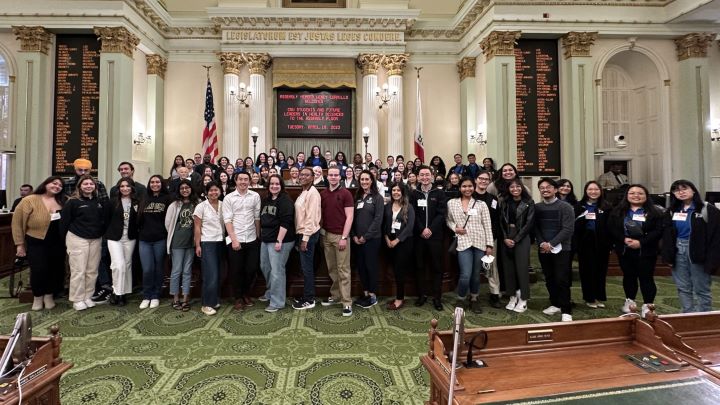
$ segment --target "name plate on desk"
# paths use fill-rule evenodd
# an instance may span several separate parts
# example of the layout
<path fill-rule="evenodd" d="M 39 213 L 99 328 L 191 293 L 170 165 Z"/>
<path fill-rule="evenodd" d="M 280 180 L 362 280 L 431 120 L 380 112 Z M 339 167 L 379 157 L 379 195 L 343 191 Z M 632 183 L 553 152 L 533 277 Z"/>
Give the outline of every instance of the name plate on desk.
<path fill-rule="evenodd" d="M 552 342 L 553 340 L 553 329 L 540 329 L 538 330 L 527 330 L 527 343 L 531 343 Z"/>

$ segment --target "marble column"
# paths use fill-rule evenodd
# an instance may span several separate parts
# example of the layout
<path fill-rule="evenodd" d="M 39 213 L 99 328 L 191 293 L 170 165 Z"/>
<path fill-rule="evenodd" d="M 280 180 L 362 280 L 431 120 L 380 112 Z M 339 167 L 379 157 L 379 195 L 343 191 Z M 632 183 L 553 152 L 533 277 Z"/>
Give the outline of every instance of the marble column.
<path fill-rule="evenodd" d="M 461 152 L 464 160 L 468 153 L 474 153 L 480 162 L 483 159 L 485 147 L 480 145 L 474 140 L 469 140 L 469 131 L 477 131 L 476 88 L 476 57 L 463 57 L 457 64 L 457 68 L 460 79 L 460 102 L 461 124 Z"/>
<path fill-rule="evenodd" d="M 390 89 L 395 89 L 398 93 L 389 101 L 388 116 L 387 147 L 386 154 L 395 156 L 400 154 L 405 155 L 405 140 L 403 98 L 403 71 L 407 64 L 410 54 L 404 53 L 402 54 L 390 54 L 385 56 L 382 60 L 383 67 L 387 70 L 388 80 L 388 85 Z M 411 156 L 406 156 L 407 160 Z"/>
<path fill-rule="evenodd" d="M 360 69 L 363 78 L 362 97 L 362 107 L 361 128 L 369 128 L 369 138 L 367 146 L 367 152 L 373 155 L 373 160 L 380 158 L 379 151 L 378 116 L 378 112 L 375 89 L 378 85 L 378 78 L 377 73 L 383 56 L 379 54 L 360 54 L 357 59 L 357 64 Z M 363 158 L 364 160 L 364 142 L 362 138 L 362 131 L 360 131 L 360 139 Z"/>
<path fill-rule="evenodd" d="M 272 63 L 270 55 L 266 53 L 245 53 L 244 56 L 250 72 L 250 83 L 253 93 L 253 98 L 250 104 L 250 111 L 249 128 L 257 127 L 259 131 L 256 150 L 257 154 L 261 152 L 266 152 L 271 146 L 272 138 L 267 134 L 266 117 L 266 105 L 265 76 Z M 253 144 L 250 140 L 248 148 L 252 151 Z M 256 160 L 256 155 L 252 157 Z"/>
<path fill-rule="evenodd" d="M 52 77 L 49 71 L 50 58 L 48 52 L 52 42 L 52 34 L 43 27 L 37 26 L 13 26 L 13 32 L 20 42 L 21 48 L 17 55 L 17 94 L 16 151 L 14 169 L 14 186 L 26 183 L 36 185 L 40 183 L 52 173 L 52 144 L 53 140 L 51 120 L 52 112 Z"/>
<path fill-rule="evenodd" d="M 682 178 L 694 180 L 701 193 L 711 189 L 711 147 L 709 123 L 710 118 L 709 85 L 709 73 L 710 65 L 707 55 L 708 48 L 715 37 L 714 33 L 691 33 L 674 40 L 676 46 L 679 70 L 678 97 L 678 127 L 682 132 L 682 136 L 674 138 L 676 142 L 673 149 L 677 151 L 672 160 L 674 164 L 672 178 Z"/>
<path fill-rule="evenodd" d="M 158 54 L 153 55 L 146 55 L 147 75 L 147 104 L 146 127 L 147 134 L 151 136 L 152 141 L 148 152 L 150 173 L 164 173 L 166 169 L 163 152 L 164 146 L 164 78 L 167 67 L 167 59 Z"/>
<path fill-rule="evenodd" d="M 101 42 L 100 69 L 100 88 L 98 142 L 98 162 L 94 162 L 98 169 L 98 178 L 107 185 L 112 184 L 112 179 L 118 162 L 131 160 L 133 144 L 132 124 L 133 116 L 133 54 L 140 39 L 124 27 L 95 27 L 94 31 Z"/>
<path fill-rule="evenodd" d="M 485 56 L 486 108 L 487 155 L 499 163 L 506 162 L 517 163 L 517 147 L 515 65 L 514 47 L 521 34 L 521 31 L 493 31 L 481 41 L 480 46 Z"/>
<path fill-rule="evenodd" d="M 560 78 L 562 91 L 561 100 L 563 107 L 561 117 L 561 172 L 563 177 L 571 180 L 573 184 L 580 185 L 589 179 L 598 177 L 594 171 L 594 133 L 595 123 L 593 85 L 592 77 L 594 69 L 594 62 L 591 56 L 591 48 L 598 36 L 598 32 L 569 32 L 561 38 L 564 54 Z"/>
<path fill-rule="evenodd" d="M 220 60 L 224 76 L 224 117 L 221 135 L 222 147 L 220 151 L 220 156 L 227 156 L 234 165 L 236 159 L 245 156 L 241 152 L 240 113 L 241 108 L 245 108 L 230 94 L 231 90 L 237 94 L 239 87 L 239 76 L 241 67 L 245 64 L 241 53 L 229 52 L 221 52 L 217 54 Z M 253 93 L 250 103 L 256 102 L 256 98 Z"/>

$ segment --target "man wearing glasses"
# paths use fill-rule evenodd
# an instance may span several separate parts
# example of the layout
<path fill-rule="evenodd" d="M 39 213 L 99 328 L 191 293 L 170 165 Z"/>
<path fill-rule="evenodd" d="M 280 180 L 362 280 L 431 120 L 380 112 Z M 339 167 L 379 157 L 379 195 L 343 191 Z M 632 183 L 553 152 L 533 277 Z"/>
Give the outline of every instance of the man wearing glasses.
<path fill-rule="evenodd" d="M 499 204 L 497 197 L 487 192 L 487 189 L 491 182 L 492 177 L 490 172 L 482 170 L 475 179 L 475 190 L 473 194 L 473 198 L 485 202 L 490 212 L 491 222 L 493 236 L 496 240 L 501 234 L 499 224 L 500 215 Z M 501 308 L 502 304 L 500 300 L 501 282 L 500 274 L 503 270 L 497 260 L 495 260 L 486 274 L 490 291 L 489 302 L 493 308 Z"/>

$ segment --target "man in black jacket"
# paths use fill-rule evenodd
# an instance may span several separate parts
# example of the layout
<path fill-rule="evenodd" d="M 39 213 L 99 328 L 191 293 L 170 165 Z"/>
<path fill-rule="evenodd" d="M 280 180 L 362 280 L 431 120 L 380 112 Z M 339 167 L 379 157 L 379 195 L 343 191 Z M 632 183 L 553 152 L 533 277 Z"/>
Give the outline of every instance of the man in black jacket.
<path fill-rule="evenodd" d="M 429 167 L 421 166 L 418 174 L 419 188 L 411 192 L 410 199 L 416 215 L 415 224 L 415 246 L 417 250 L 417 271 L 416 282 L 418 298 L 415 305 L 422 306 L 427 300 L 427 286 L 432 285 L 433 303 L 434 307 L 437 311 L 444 309 L 441 302 L 442 286 L 442 264 L 443 254 L 442 250 L 443 232 L 447 207 L 444 192 L 440 189 L 434 188 L 432 183 L 433 177 Z M 429 263 L 429 268 L 432 275 L 432 280 L 429 284 L 425 279 L 426 274 L 425 263 Z"/>

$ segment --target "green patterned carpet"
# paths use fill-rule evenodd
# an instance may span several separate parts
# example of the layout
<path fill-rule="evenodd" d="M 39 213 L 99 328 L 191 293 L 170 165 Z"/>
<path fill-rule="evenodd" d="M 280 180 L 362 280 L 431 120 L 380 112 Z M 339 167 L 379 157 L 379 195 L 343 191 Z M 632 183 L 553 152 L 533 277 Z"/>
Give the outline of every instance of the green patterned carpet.
<path fill-rule="evenodd" d="M 356 308 L 352 317 L 342 318 L 339 307 L 321 307 L 306 311 L 283 310 L 276 313 L 266 313 L 262 302 L 239 314 L 225 303 L 214 318 L 199 313 L 198 301 L 187 314 L 173 310 L 165 300 L 158 309 L 139 311 L 137 299 L 124 309 L 103 305 L 78 313 L 65 301 L 52 311 L 32 312 L 36 335 L 44 335 L 53 323 L 58 323 L 63 337 L 62 356 L 75 365 L 60 382 L 63 404 L 420 404 L 429 397 L 428 378 L 418 358 L 427 351 L 427 332 L 431 318 L 439 318 L 441 329 L 449 329 L 454 294 L 445 294 L 445 311 L 437 312 L 428 304 L 419 309 L 410 304 L 396 313 L 384 309 L 385 300 L 369 310 Z M 528 311 L 524 314 L 484 307 L 484 314 L 467 314 L 467 327 L 533 323 L 560 320 L 542 314 L 541 309 L 549 305 L 543 282 L 534 284 Z M 574 314 L 575 319 L 617 316 L 623 300 L 621 278 L 613 277 L 608 280 L 609 309 L 595 311 L 578 304 Z M 659 292 L 656 302 L 659 313 L 677 313 L 678 299 L 671 278 L 657 277 Z M 0 301 L 0 333 L 8 333 L 17 312 L 29 311 L 29 304 L 18 304 L 16 300 L 4 299 Z M 573 293 L 574 301 L 582 304 L 579 283 L 574 282 Z M 716 277 L 712 295 L 720 296 Z"/>

